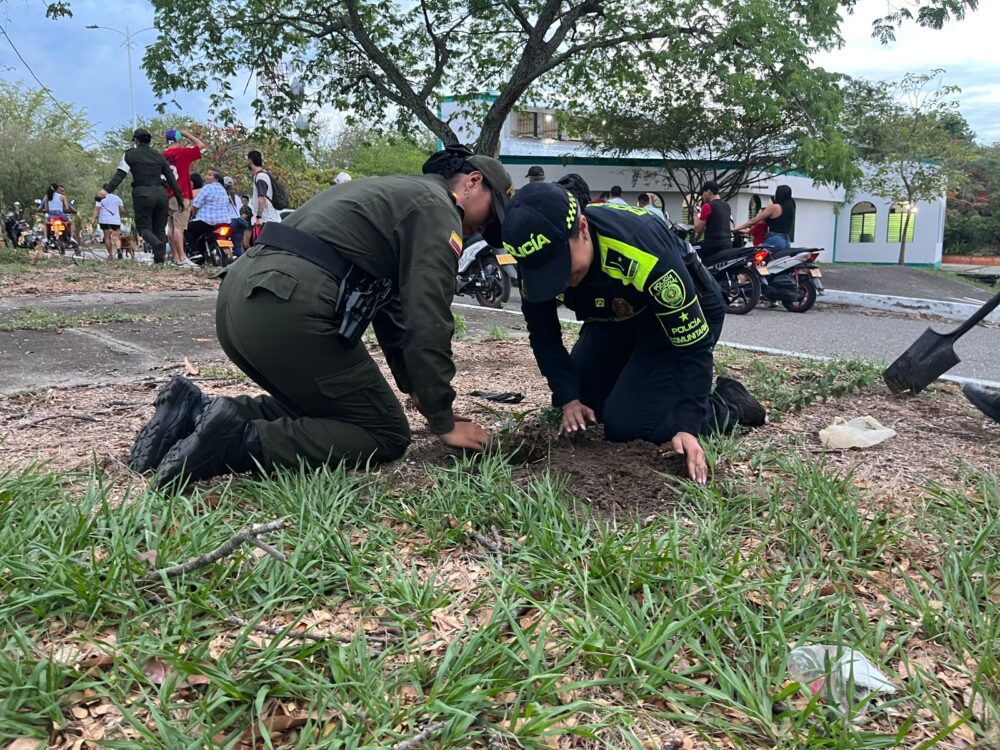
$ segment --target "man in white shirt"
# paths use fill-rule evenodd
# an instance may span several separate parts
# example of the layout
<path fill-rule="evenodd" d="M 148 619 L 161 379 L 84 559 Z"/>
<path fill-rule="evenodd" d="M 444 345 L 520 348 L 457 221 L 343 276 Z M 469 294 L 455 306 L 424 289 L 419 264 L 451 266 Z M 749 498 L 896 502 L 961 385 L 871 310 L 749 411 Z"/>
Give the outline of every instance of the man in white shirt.
<path fill-rule="evenodd" d="M 103 234 L 103 241 L 107 254 L 107 261 L 114 260 L 116 249 L 118 258 L 123 257 L 120 248 L 120 231 L 124 206 L 122 199 L 117 195 L 101 190 L 98 195 L 95 204 L 92 221 L 98 222 Z"/>
<path fill-rule="evenodd" d="M 251 241 L 255 241 L 261 230 L 264 223 L 271 222 L 281 222 L 280 214 L 274 207 L 272 202 L 273 186 L 270 176 L 263 169 L 262 154 L 255 150 L 247 153 L 247 162 L 253 185 L 250 206 L 253 212 L 253 223 Z"/>
<path fill-rule="evenodd" d="M 610 189 L 611 198 L 606 202 L 614 204 L 628 205 L 622 196 L 622 188 L 616 184 Z"/>

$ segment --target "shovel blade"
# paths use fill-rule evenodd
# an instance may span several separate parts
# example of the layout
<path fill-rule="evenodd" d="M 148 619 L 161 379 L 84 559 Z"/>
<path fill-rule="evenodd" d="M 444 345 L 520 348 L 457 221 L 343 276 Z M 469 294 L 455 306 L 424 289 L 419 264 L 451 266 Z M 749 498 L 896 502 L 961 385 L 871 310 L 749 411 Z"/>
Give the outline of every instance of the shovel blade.
<path fill-rule="evenodd" d="M 908 392 L 916 394 L 961 361 L 953 349 L 954 337 L 950 334 L 940 334 L 929 328 L 883 372 L 883 378 L 890 390 L 896 394 Z"/>

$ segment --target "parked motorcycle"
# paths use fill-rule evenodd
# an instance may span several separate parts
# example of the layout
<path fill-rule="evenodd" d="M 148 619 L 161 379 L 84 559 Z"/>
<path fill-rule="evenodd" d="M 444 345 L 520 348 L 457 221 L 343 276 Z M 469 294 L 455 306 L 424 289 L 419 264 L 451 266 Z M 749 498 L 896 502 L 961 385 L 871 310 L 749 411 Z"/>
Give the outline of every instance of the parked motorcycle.
<path fill-rule="evenodd" d="M 235 259 L 233 255 L 233 242 L 230 235 L 232 230 L 231 223 L 216 224 L 211 231 L 201 235 L 190 242 L 186 250 L 187 257 L 193 262 L 201 266 L 210 265 L 220 267 L 228 266 Z"/>
<path fill-rule="evenodd" d="M 760 276 L 762 298 L 773 303 L 779 302 L 790 312 L 805 313 L 812 308 L 816 301 L 817 295 L 823 293 L 822 272 L 814 263 L 823 250 L 815 248 L 790 248 L 783 250 L 772 251 L 766 248 L 759 248 L 755 260 L 757 272 Z"/>
<path fill-rule="evenodd" d="M 702 259 L 703 264 L 719 285 L 726 302 L 726 307 L 729 314 L 741 315 L 749 313 L 759 303 L 761 296 L 761 281 L 754 269 L 754 260 L 755 248 L 745 245 L 738 234 L 731 248 L 703 257 L 699 245 L 692 246 Z M 686 241 L 692 230 L 691 224 L 673 224 L 674 233 Z"/>
<path fill-rule="evenodd" d="M 499 251 L 491 246 L 477 234 L 465 240 L 463 251 L 459 259 L 456 286 L 456 295 L 474 295 L 481 306 L 492 308 L 499 308 L 509 300 L 512 283 L 517 283 L 518 277 L 516 261 L 512 255 Z"/>

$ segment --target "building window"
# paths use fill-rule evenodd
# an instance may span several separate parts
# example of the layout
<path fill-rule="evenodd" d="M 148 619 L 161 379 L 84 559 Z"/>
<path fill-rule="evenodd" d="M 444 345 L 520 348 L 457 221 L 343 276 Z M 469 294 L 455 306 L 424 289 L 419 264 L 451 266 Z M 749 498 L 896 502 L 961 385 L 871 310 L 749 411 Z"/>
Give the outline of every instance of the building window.
<path fill-rule="evenodd" d="M 751 195 L 749 203 L 748 219 L 753 220 L 762 209 L 762 203 L 759 195 Z"/>
<path fill-rule="evenodd" d="M 519 112 L 517 115 L 515 136 L 520 137 L 537 137 L 536 127 L 537 113 L 533 112 Z"/>
<path fill-rule="evenodd" d="M 902 243 L 902 229 L 907 216 L 909 216 L 909 222 L 907 227 L 906 242 L 912 242 L 914 238 L 914 232 L 916 220 L 916 211 L 903 204 L 895 204 L 890 208 L 888 225 L 887 238 L 888 243 Z"/>
<path fill-rule="evenodd" d="M 550 113 L 537 113 L 537 136 L 541 138 L 557 139 L 560 138 L 559 124 L 556 116 Z"/>
<path fill-rule="evenodd" d="M 877 215 L 877 209 L 871 202 L 863 201 L 854 205 L 851 210 L 851 217 L 849 239 L 849 243 L 855 244 L 860 243 L 875 243 L 875 238 Z"/>

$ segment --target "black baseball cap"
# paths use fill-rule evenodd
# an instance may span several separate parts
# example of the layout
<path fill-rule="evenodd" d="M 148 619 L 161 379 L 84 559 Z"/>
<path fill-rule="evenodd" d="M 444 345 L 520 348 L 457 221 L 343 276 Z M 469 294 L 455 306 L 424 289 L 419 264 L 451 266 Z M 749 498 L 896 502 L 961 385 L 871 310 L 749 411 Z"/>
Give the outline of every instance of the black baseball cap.
<path fill-rule="evenodd" d="M 554 183 L 532 183 L 520 189 L 507 207 L 506 217 L 503 223 L 503 247 L 516 258 L 522 274 L 525 297 L 532 302 L 545 302 L 564 292 L 568 285 L 571 273 L 571 260 L 569 240 L 577 225 L 580 209 L 576 199 L 563 187 Z"/>
<path fill-rule="evenodd" d="M 543 177 L 543 179 L 545 175 L 544 170 L 541 166 L 533 166 L 529 168 L 526 177 Z"/>
<path fill-rule="evenodd" d="M 483 237 L 492 247 L 500 247 L 502 242 L 501 227 L 505 217 L 508 204 L 515 194 L 510 175 L 498 160 L 482 155 L 473 155 L 466 158 L 466 162 L 482 174 L 492 193 L 495 219 L 483 231 Z"/>

